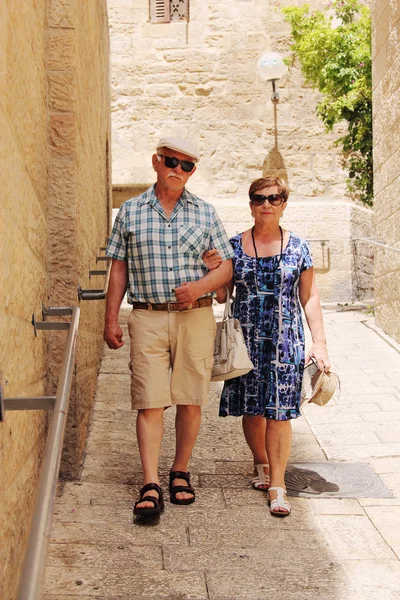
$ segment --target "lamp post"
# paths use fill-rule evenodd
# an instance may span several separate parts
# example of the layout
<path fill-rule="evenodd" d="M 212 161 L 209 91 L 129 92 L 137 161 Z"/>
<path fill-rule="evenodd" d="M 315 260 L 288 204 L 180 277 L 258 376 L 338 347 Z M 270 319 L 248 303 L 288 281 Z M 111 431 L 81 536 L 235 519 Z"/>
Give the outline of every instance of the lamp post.
<path fill-rule="evenodd" d="M 257 71 L 261 79 L 272 82 L 272 93 L 271 98 L 273 105 L 274 127 L 274 146 L 269 152 L 264 162 L 263 169 L 263 177 L 274 173 L 286 181 L 288 181 L 288 175 L 283 158 L 278 148 L 277 105 L 279 101 L 279 95 L 276 89 L 276 81 L 280 79 L 286 72 L 286 67 L 281 56 L 275 52 L 265 52 L 259 58 L 257 64 Z"/>
<path fill-rule="evenodd" d="M 262 80 L 271 81 L 272 85 L 272 92 L 271 99 L 274 104 L 279 103 L 279 95 L 276 89 L 276 81 L 282 77 L 286 72 L 286 67 L 280 54 L 273 52 L 264 52 L 259 59 L 257 63 L 257 71 Z"/>

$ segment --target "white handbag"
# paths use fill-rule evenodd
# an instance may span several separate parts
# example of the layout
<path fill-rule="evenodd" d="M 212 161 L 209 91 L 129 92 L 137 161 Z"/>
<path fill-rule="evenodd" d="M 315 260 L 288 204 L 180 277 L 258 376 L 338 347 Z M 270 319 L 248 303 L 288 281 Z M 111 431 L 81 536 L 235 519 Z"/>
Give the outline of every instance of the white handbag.
<path fill-rule="evenodd" d="M 214 346 L 214 364 L 211 377 L 211 381 L 222 381 L 238 377 L 247 373 L 255 367 L 249 357 L 245 343 L 243 333 L 239 321 L 232 316 L 232 308 L 228 287 L 227 294 L 223 319 L 221 322 L 217 322 L 217 328 Z"/>

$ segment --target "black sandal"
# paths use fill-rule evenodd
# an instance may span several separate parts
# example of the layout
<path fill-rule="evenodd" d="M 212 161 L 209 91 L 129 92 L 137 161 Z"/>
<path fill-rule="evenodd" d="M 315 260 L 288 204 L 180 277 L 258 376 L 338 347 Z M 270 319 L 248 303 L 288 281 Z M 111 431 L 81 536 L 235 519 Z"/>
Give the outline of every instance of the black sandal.
<path fill-rule="evenodd" d="M 134 505 L 134 515 L 139 516 L 145 518 L 152 518 L 160 515 L 160 514 L 164 509 L 163 493 L 159 485 L 154 483 L 149 483 L 140 488 L 140 498 Z M 153 503 L 153 507 L 137 507 L 138 503 L 146 502 L 144 501 Z M 157 497 L 148 495 L 143 495 L 150 490 L 155 490 L 159 495 L 158 499 Z"/>
<path fill-rule="evenodd" d="M 193 503 L 195 500 L 195 491 L 190 484 L 190 472 L 175 471 L 171 471 L 170 474 L 169 488 L 170 496 L 170 502 L 174 504 L 181 505 L 187 505 Z M 192 494 L 192 498 L 180 499 L 176 499 L 176 493 L 184 492 Z M 183 479 L 187 482 L 188 486 L 178 485 L 172 486 L 173 479 Z"/>

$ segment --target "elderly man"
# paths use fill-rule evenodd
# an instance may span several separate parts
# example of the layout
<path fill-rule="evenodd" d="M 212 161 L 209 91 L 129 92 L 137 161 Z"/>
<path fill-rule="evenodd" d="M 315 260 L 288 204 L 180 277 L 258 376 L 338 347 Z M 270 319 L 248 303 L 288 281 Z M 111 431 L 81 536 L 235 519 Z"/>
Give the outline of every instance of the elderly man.
<path fill-rule="evenodd" d="M 201 407 L 207 404 L 210 376 L 213 364 L 213 346 L 215 334 L 215 322 L 212 310 L 212 292 L 231 279 L 233 252 L 223 227 L 213 207 L 188 191 L 184 186 L 196 170 L 199 154 L 191 143 L 181 138 L 167 137 L 160 140 L 151 162 L 157 175 L 156 184 L 141 195 L 125 202 L 117 215 L 106 253 L 113 259 L 107 298 L 104 338 L 110 348 L 117 349 L 124 344 L 118 320 L 119 309 L 126 290 L 132 309 L 128 321 L 131 349 L 131 394 L 132 408 L 137 410 L 137 436 L 143 471 L 144 483 L 134 507 L 134 514 L 145 518 L 158 516 L 164 507 L 163 494 L 159 485 L 158 464 L 164 425 L 164 408 L 176 405 L 176 441 L 175 458 L 171 468 L 169 485 L 170 501 L 176 504 L 189 504 L 195 501 L 195 493 L 190 483 L 188 464 L 198 433 L 201 421 Z M 208 271 L 202 259 L 203 253 L 212 248 L 218 250 L 223 260 L 217 269 Z"/>

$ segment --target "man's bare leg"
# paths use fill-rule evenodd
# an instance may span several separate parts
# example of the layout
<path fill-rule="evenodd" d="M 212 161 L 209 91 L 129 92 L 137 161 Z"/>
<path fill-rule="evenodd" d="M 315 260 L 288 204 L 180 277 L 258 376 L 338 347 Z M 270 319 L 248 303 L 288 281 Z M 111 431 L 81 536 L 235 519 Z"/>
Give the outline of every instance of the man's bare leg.
<path fill-rule="evenodd" d="M 201 407 L 190 405 L 177 405 L 175 425 L 176 431 L 176 448 L 175 459 L 170 471 L 188 471 L 188 464 L 197 438 L 201 423 Z M 179 492 L 175 495 L 178 500 L 192 498 L 192 494 L 184 492 Z M 182 479 L 174 479 L 172 484 L 176 486 L 181 485 L 186 486 L 187 482 Z"/>
<path fill-rule="evenodd" d="M 164 408 L 156 408 L 152 409 L 144 409 L 138 411 L 137 420 L 137 437 L 143 472 L 144 480 L 144 484 L 153 483 L 159 484 L 158 471 L 159 452 L 164 431 Z M 136 506 L 139 508 L 153 507 L 153 504 L 149 502 L 141 502 Z M 145 494 L 158 498 L 158 493 L 154 490 L 150 490 Z"/>

